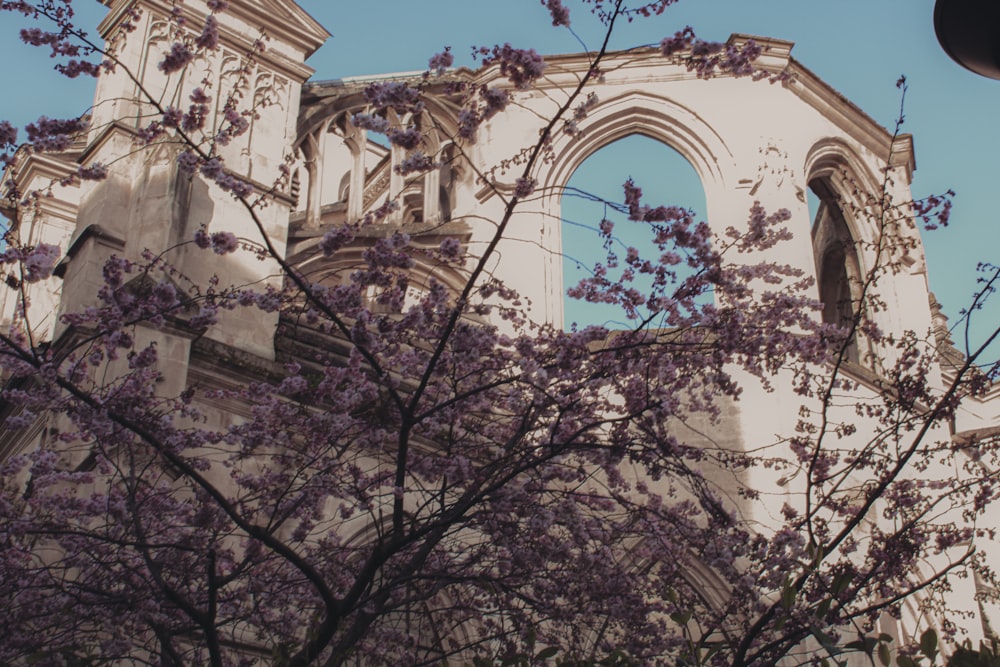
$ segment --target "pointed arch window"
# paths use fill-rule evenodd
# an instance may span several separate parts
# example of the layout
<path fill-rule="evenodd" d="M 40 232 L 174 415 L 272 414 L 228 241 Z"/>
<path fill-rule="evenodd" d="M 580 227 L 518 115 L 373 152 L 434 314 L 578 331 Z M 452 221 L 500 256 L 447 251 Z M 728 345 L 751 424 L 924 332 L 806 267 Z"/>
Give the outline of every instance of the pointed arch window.
<path fill-rule="evenodd" d="M 857 244 L 844 213 L 842 201 L 827 178 L 816 178 L 808 183 L 815 209 L 811 233 L 819 296 L 822 303 L 822 322 L 848 328 L 852 327 L 861 306 L 864 275 L 859 257 Z M 868 344 L 861 332 L 855 332 L 846 350 L 846 358 L 854 363 L 867 364 L 870 358 Z"/>
<path fill-rule="evenodd" d="M 645 256 L 654 258 L 651 229 L 649 225 L 630 222 L 622 203 L 624 182 L 630 178 L 644 190 L 645 202 L 654 206 L 664 204 L 692 210 L 702 217 L 707 209 L 704 186 L 692 163 L 664 140 L 635 132 L 603 145 L 580 163 L 567 183 L 560 205 L 562 230 L 564 326 L 596 324 L 615 329 L 632 328 L 638 320 L 628 321 L 621 306 L 569 298 L 565 292 L 593 273 L 595 263 L 606 264 L 609 250 L 624 258 L 630 246 L 635 246 Z M 611 247 L 604 246 L 598 232 L 603 219 L 616 223 Z M 681 282 L 689 271 L 686 264 L 682 263 L 671 268 Z M 652 282 L 641 277 L 633 285 L 638 290 L 647 294 Z M 622 273 L 620 266 L 611 270 L 612 280 Z M 650 311 L 643 310 L 639 317 L 650 316 Z M 654 326 L 662 325 L 658 319 Z"/>

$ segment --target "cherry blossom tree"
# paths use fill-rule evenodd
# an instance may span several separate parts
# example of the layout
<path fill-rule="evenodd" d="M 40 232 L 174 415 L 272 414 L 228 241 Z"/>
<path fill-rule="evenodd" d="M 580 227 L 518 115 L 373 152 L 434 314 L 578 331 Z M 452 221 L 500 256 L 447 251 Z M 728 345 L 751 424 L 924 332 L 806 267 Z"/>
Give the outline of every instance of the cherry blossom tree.
<path fill-rule="evenodd" d="M 459 236 L 414 237 L 382 224 L 398 201 L 325 231 L 318 248 L 328 257 L 361 248 L 349 279 L 334 287 L 314 282 L 283 255 L 259 217 L 275 196 L 228 170 L 219 149 L 245 134 L 253 110 L 238 82 L 232 90 L 198 89 L 179 107 L 152 96 L 132 150 L 178 145 L 176 169 L 229 194 L 261 234 L 249 240 L 215 224 L 178 243 L 205 258 L 256 257 L 281 269 L 277 287 L 192 280 L 167 247 L 109 259 L 90 305 L 62 312 L 60 336 L 38 342 L 31 327 L 33 288 L 51 278 L 60 250 L 8 231 L 2 256 L 7 286 L 22 298 L 18 319 L 0 335 L 4 430 L 23 445 L 0 464 L 0 660 L 6 664 L 310 665 L 533 664 L 668 664 L 765 665 L 841 659 L 846 650 L 913 662 L 920 648 L 879 632 L 881 618 L 904 615 L 952 635 L 945 594 L 956 576 L 994 579 L 976 544 L 977 522 L 996 497 L 996 437 L 955 443 L 947 429 L 962 401 L 988 392 L 996 373 L 980 348 L 944 359 L 925 332 L 884 335 L 869 317 L 880 308 L 877 285 L 897 272 L 908 225 L 947 218 L 948 198 L 894 203 L 883 188 L 860 211 L 878 231 L 871 250 L 881 260 L 861 279 L 853 315 L 841 324 L 821 323 L 812 278 L 791 267 L 752 259 L 790 238 L 789 212 L 755 206 L 727 229 L 712 229 L 682 208 L 646 203 L 634 182 L 624 183 L 621 208 L 650 234 L 648 245 L 616 256 L 612 223 L 599 226 L 609 257 L 571 292 L 579 298 L 618 305 L 633 326 L 620 332 L 593 325 L 565 332 L 531 316 L 517 293 L 489 272 L 517 208 L 538 193 L 534 175 L 559 132 L 570 132 L 598 101 L 588 94 L 606 55 L 607 38 L 620 23 L 668 11 L 672 1 L 585 0 L 576 8 L 545 0 L 546 19 L 562 30 L 583 19 L 601 22 L 606 40 L 591 52 L 591 68 L 521 155 L 492 239 L 474 252 Z M 427 90 L 444 84 L 460 106 L 456 160 L 542 77 L 546 61 L 535 51 L 500 45 L 479 50 L 481 64 L 499 69 L 506 82 L 487 88 L 440 82 L 453 62 L 448 49 L 432 57 L 421 83 L 375 82 L 364 91 L 371 111 L 350 120 L 410 153 L 398 171 L 418 175 L 443 160 L 423 140 L 428 128 L 395 120 L 423 107 Z M 255 365 L 240 386 L 171 386 L 163 353 L 148 331 L 177 331 L 194 339 L 239 310 L 280 316 L 284 336 L 309 349 L 294 362 Z M 685 436 L 685 424 L 712 424 L 748 386 L 763 392 L 776 383 L 793 383 L 802 398 L 799 425 L 785 439 L 736 449 Z M 78 33 L 69 0 L 3 1 L 0 9 L 38 20 L 22 39 L 50 49 L 68 77 L 126 68 L 115 53 Z M 8 217 L 18 221 L 44 193 L 23 189 L 17 168 L 25 156 L 64 152 L 87 126 L 87 119 L 39 120 L 21 145 L 14 127 L 0 122 Z M 754 65 L 759 46 L 701 42 L 690 28 L 663 40 L 661 53 L 703 76 L 774 77 Z M 777 471 L 795 489 L 772 526 L 749 520 L 717 483 L 720 473 L 748 481 L 758 471 Z M 182 25 L 180 10 L 158 70 L 183 73 L 219 47 L 219 22 L 229 3 L 212 0 L 202 25 Z M 871 385 L 848 373 L 850 351 L 860 338 L 896 351 Z M 409 290 L 417 264 L 438 266 L 462 277 L 457 284 L 433 281 L 415 298 Z M 83 163 L 66 181 L 107 178 L 107 166 Z M 739 496 L 756 503 L 761 490 L 737 480 Z M 987 274 L 974 306 L 991 293 L 998 275 Z M 951 364 L 941 385 L 932 369 Z M 209 97 L 226 99 L 214 118 Z M 219 405 L 237 417 L 220 424 Z"/>

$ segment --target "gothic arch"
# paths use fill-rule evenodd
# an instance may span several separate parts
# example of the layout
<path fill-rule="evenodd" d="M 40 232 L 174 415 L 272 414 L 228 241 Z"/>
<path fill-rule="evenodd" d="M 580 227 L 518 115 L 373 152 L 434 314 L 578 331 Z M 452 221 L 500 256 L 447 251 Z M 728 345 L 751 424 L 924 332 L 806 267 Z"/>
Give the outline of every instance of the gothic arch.
<path fill-rule="evenodd" d="M 808 151 L 804 166 L 807 185 L 819 181 L 824 181 L 838 198 L 844 211 L 845 222 L 853 238 L 865 244 L 875 241 L 876 231 L 856 214 L 871 206 L 870 198 L 881 190 L 881 183 L 853 148 L 841 139 L 825 138 L 815 143 Z"/>
<path fill-rule="evenodd" d="M 300 274 L 313 283 L 321 284 L 327 287 L 334 287 L 346 283 L 353 272 L 366 266 L 364 256 L 373 238 L 361 236 L 329 257 L 318 248 L 322 237 L 318 235 L 297 244 L 295 251 L 288 259 Z M 412 289 L 418 293 L 427 291 L 433 279 L 454 293 L 458 292 L 463 284 L 464 274 L 454 266 L 443 264 L 416 253 L 413 266 L 408 272 Z M 415 238 L 414 245 L 435 248 L 444 237 L 432 234 Z"/>
<path fill-rule="evenodd" d="M 361 81 L 355 82 L 345 81 L 338 87 L 331 84 L 313 84 L 317 89 L 321 86 L 331 88 L 332 94 L 326 100 L 315 102 L 308 99 L 308 88 L 303 101 L 303 112 L 300 116 L 297 131 L 296 145 L 300 144 L 308 135 L 330 124 L 331 120 L 344 116 L 350 117 L 353 113 L 363 112 L 370 106 L 364 96 L 364 89 L 371 81 Z M 457 134 L 459 107 L 446 97 L 428 93 L 422 99 L 429 114 L 439 123 L 444 134 L 450 136 Z M 343 91 L 352 87 L 357 88 L 349 92 Z"/>
<path fill-rule="evenodd" d="M 814 258 L 818 296 L 823 305 L 821 316 L 824 323 L 850 327 L 863 305 L 862 293 L 868 270 L 864 247 L 875 241 L 879 232 L 868 218 L 878 212 L 873 210 L 873 193 L 878 192 L 878 182 L 856 153 L 840 140 L 824 139 L 814 145 L 807 156 L 805 170 L 808 188 L 818 200 L 818 207 L 810 229 Z M 858 331 L 846 349 L 846 359 L 857 364 L 870 365 L 872 357 L 871 342 Z"/>
<path fill-rule="evenodd" d="M 572 176 L 585 161 L 600 150 L 617 141 L 633 135 L 640 135 L 673 149 L 691 165 L 700 181 L 706 204 L 705 217 L 710 220 L 714 203 L 725 201 L 728 184 L 736 182 L 735 156 L 720 134 L 692 110 L 669 98 L 641 91 L 632 90 L 600 101 L 587 117 L 578 122 L 579 133 L 572 135 L 562 133 L 553 140 L 554 161 L 543 166 L 538 175 L 540 195 L 539 208 L 545 213 L 546 243 L 550 258 L 546 266 L 547 300 L 550 309 L 548 317 L 560 326 L 564 324 L 565 289 L 562 264 L 562 196 Z M 599 86 L 596 91 L 599 97 L 603 92 Z"/>
<path fill-rule="evenodd" d="M 441 167 L 408 176 L 396 169 L 411 152 L 379 140 L 379 135 L 353 125 L 352 118 L 355 113 L 365 113 L 371 109 L 363 94 L 365 81 L 323 85 L 329 95 L 307 108 L 300 119 L 297 139 L 294 145 L 296 159 L 306 167 L 304 175 L 307 180 L 305 208 L 306 226 L 316 228 L 331 222 L 356 221 L 388 199 L 396 201 L 400 208 L 389 215 L 389 223 L 437 223 L 450 220 L 452 201 L 442 202 L 441 186 L 451 184 L 449 179 L 442 180 Z M 457 128 L 457 111 L 449 97 L 430 94 L 423 101 L 425 108 L 422 112 L 398 114 L 390 108 L 385 119 L 393 126 L 416 126 L 424 132 L 424 141 L 419 150 L 439 161 Z M 334 204 L 343 204 L 336 212 L 328 207 Z M 329 135 L 335 135 L 340 141 L 332 144 Z M 330 192 L 322 192 L 324 185 Z"/>
<path fill-rule="evenodd" d="M 570 177 L 559 203 L 561 273 L 565 292 L 592 278 L 595 265 L 600 264 L 608 268 L 612 276 L 619 276 L 618 270 L 607 264 L 610 251 L 622 257 L 628 248 L 637 248 L 644 257 L 656 257 L 653 226 L 628 222 L 628 214 L 619 207 L 623 199 L 622 183 L 629 177 L 644 193 L 644 203 L 651 206 L 664 205 L 676 206 L 696 212 L 697 219 L 703 219 L 707 208 L 703 183 L 690 162 L 668 144 L 641 132 L 623 137 L 603 146 L 580 164 Z M 561 297 L 564 328 L 575 322 L 579 326 L 594 324 L 617 328 L 631 325 L 620 305 L 571 297 L 565 294 Z M 652 276 L 639 275 L 632 287 L 647 295 L 653 287 Z M 613 237 L 606 242 L 600 237 L 598 222 L 606 219 L 614 225 Z M 679 282 L 692 273 L 686 266 L 675 266 Z M 640 318 L 651 313 L 644 307 L 640 307 Z"/>
<path fill-rule="evenodd" d="M 539 180 L 546 197 L 553 198 L 545 203 L 549 206 L 557 205 L 562 190 L 576 169 L 589 157 L 605 146 L 630 135 L 639 134 L 663 143 L 677 151 L 693 166 L 701 181 L 708 201 L 712 200 L 712 192 L 724 190 L 735 168 L 734 156 L 720 135 L 694 112 L 668 98 L 638 91 L 632 91 L 600 102 L 588 117 L 579 122 L 580 135 L 572 136 L 563 133 L 554 142 L 554 153 L 556 157 L 552 165 L 541 174 Z"/>

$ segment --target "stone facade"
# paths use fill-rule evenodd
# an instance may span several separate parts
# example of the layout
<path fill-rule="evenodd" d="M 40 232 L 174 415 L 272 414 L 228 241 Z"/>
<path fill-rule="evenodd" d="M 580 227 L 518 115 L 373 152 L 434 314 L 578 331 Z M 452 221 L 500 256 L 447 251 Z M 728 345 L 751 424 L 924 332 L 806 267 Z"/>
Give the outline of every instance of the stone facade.
<path fill-rule="evenodd" d="M 392 199 L 400 204 L 380 225 L 368 228 L 371 238 L 402 228 L 420 243 L 436 246 L 444 236 L 459 236 L 474 253 L 503 211 L 502 194 L 514 192 L 513 176 L 496 166 L 516 161 L 518 148 L 535 142 L 540 130 L 589 65 L 584 55 L 551 56 L 540 88 L 517 96 L 517 108 L 484 125 L 475 144 L 456 144 L 457 110 L 447 82 L 502 86 L 497 69 L 456 70 L 433 82 L 423 123 L 435 127 L 429 149 L 443 166 L 418 177 L 402 177 L 394 169 L 405 156 L 400 148 L 388 148 L 351 124 L 350 115 L 366 110 L 363 91 L 370 79 L 314 80 L 305 60 L 329 35 L 290 0 L 234 0 L 221 19 L 221 48 L 215 60 L 197 63 L 199 74 L 219 92 L 245 76 L 246 99 L 256 110 L 250 131 L 222 150 L 232 173 L 273 195 L 253 219 L 235 198 L 202 180 L 177 175 L 177 147 L 166 141 L 142 151 L 133 150 L 135 134 L 153 110 L 138 89 L 153 100 L 185 100 L 201 82 L 187 74 L 164 75 L 154 66 L 172 28 L 165 18 L 173 4 L 164 0 L 104 0 L 110 11 L 100 31 L 138 78 L 132 80 L 123 68 L 99 81 L 89 135 L 63 157 L 30 156 L 20 164 L 22 183 L 52 191 L 30 214 L 16 222 L 21 241 L 57 243 L 65 252 L 55 280 L 35 286 L 28 321 L 37 340 L 56 340 L 66 332 L 54 314 L 77 310 L 91 302 L 101 281 L 101 265 L 112 253 L 138 258 L 145 249 L 168 253 L 172 264 L 195 284 L 219 274 L 226 284 L 278 285 L 280 272 L 275 262 L 234 254 L 210 265 L 184 245 L 199 227 L 228 230 L 251 243 L 266 243 L 310 280 L 334 286 L 343 280 L 365 248 L 361 237 L 354 249 L 329 260 L 318 249 L 319 238 L 332 226 L 360 218 Z M 559 198 L 575 169 L 596 150 L 626 136 L 640 134 L 672 146 L 692 164 L 704 186 L 709 224 L 720 229 L 745 220 L 752 202 L 791 211 L 794 239 L 773 249 L 773 261 L 792 265 L 815 277 L 827 322 L 844 318 L 860 276 L 879 259 L 870 249 L 876 236 L 867 197 L 885 186 L 894 201 L 907 202 L 915 163 L 912 138 L 887 131 L 791 57 L 790 42 L 755 38 L 766 50 L 758 65 L 783 80 L 773 84 L 723 76 L 706 81 L 649 49 L 609 55 L 601 81 L 590 89 L 600 101 L 572 133 L 560 133 L 537 175 L 539 193 L 521 206 L 490 270 L 531 302 L 529 313 L 535 320 L 563 326 L 562 233 Z M 235 309 L 199 338 L 179 329 L 147 330 L 169 368 L 164 392 L 180 392 L 188 385 L 235 386 L 290 360 L 307 358 L 311 345 L 337 343 L 303 333 L 255 309 Z M 937 332 L 938 343 L 948 345 L 943 319 L 929 291 L 923 248 L 916 228 L 899 226 L 898 271 L 878 285 L 885 307 L 872 316 L 883 332 Z M 794 430 L 800 398 L 787 385 L 770 394 L 751 392 L 725 408 L 722 423 L 701 426 L 732 445 L 770 442 Z M 966 404 L 955 421 L 953 439 L 967 443 L 996 432 L 1000 423 L 999 388 L 981 401 Z M 895 362 L 893 348 L 878 348 L 860 336 L 851 352 L 850 369 L 864 390 L 877 395 L 879 374 Z M 795 483 L 756 471 L 751 486 L 779 490 L 768 503 L 746 507 L 753 520 L 768 524 Z M 79 161 L 109 163 L 110 177 L 101 182 L 49 187 Z M 429 265 L 410 288 L 419 292 L 431 277 L 446 284 L 460 284 L 462 277 Z M 241 406 L 219 404 L 212 414 L 217 427 L 240 418 Z M 4 325 L 16 318 L 15 291 L 1 296 Z M 268 16 L 268 47 L 260 53 L 254 47 L 261 16 Z M 145 9 L 131 34 L 119 29 L 137 3 Z M 23 440 L 0 435 L 0 458 L 23 446 Z M 974 582 L 963 581 L 955 587 L 974 613 Z M 945 362 L 933 370 L 943 388 L 954 368 Z M 820 202 L 815 223 L 809 219 L 808 192 Z M 196 19 L 204 14 L 201 2 L 182 5 Z M 401 74 L 381 78 L 418 83 L 421 75 Z M 905 630 L 887 622 L 886 628 L 905 639 Z M 970 623 L 970 637 L 980 636 L 983 627 Z M 856 252 L 845 251 L 845 240 L 855 240 Z M 750 37 L 734 34 L 737 45 Z"/>

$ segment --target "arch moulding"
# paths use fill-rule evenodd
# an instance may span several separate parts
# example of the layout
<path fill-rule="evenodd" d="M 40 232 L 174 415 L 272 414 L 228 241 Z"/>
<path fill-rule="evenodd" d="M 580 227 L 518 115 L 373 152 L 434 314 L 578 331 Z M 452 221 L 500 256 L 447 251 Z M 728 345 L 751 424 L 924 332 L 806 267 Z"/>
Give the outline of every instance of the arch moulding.
<path fill-rule="evenodd" d="M 881 184 L 872 170 L 868 168 L 861 156 L 844 141 L 834 138 L 826 138 L 815 143 L 807 153 L 803 170 L 807 184 L 816 179 L 827 179 L 838 196 L 843 199 L 843 213 L 852 237 L 865 243 L 872 243 L 875 239 L 875 230 L 858 218 L 858 211 L 870 209 L 870 203 L 864 199 L 876 195 L 881 189 Z"/>
<path fill-rule="evenodd" d="M 599 105 L 584 119 L 578 123 L 580 134 L 573 136 L 563 133 L 553 143 L 554 160 L 539 173 L 538 182 L 544 193 L 546 207 L 557 206 L 563 190 L 574 172 L 587 158 L 602 148 L 620 139 L 638 134 L 663 143 L 680 153 L 693 167 L 701 180 L 707 201 L 711 201 L 713 193 L 723 191 L 735 170 L 734 156 L 720 135 L 694 112 L 668 98 L 638 91 L 632 91 L 606 99 L 602 97 Z"/>

